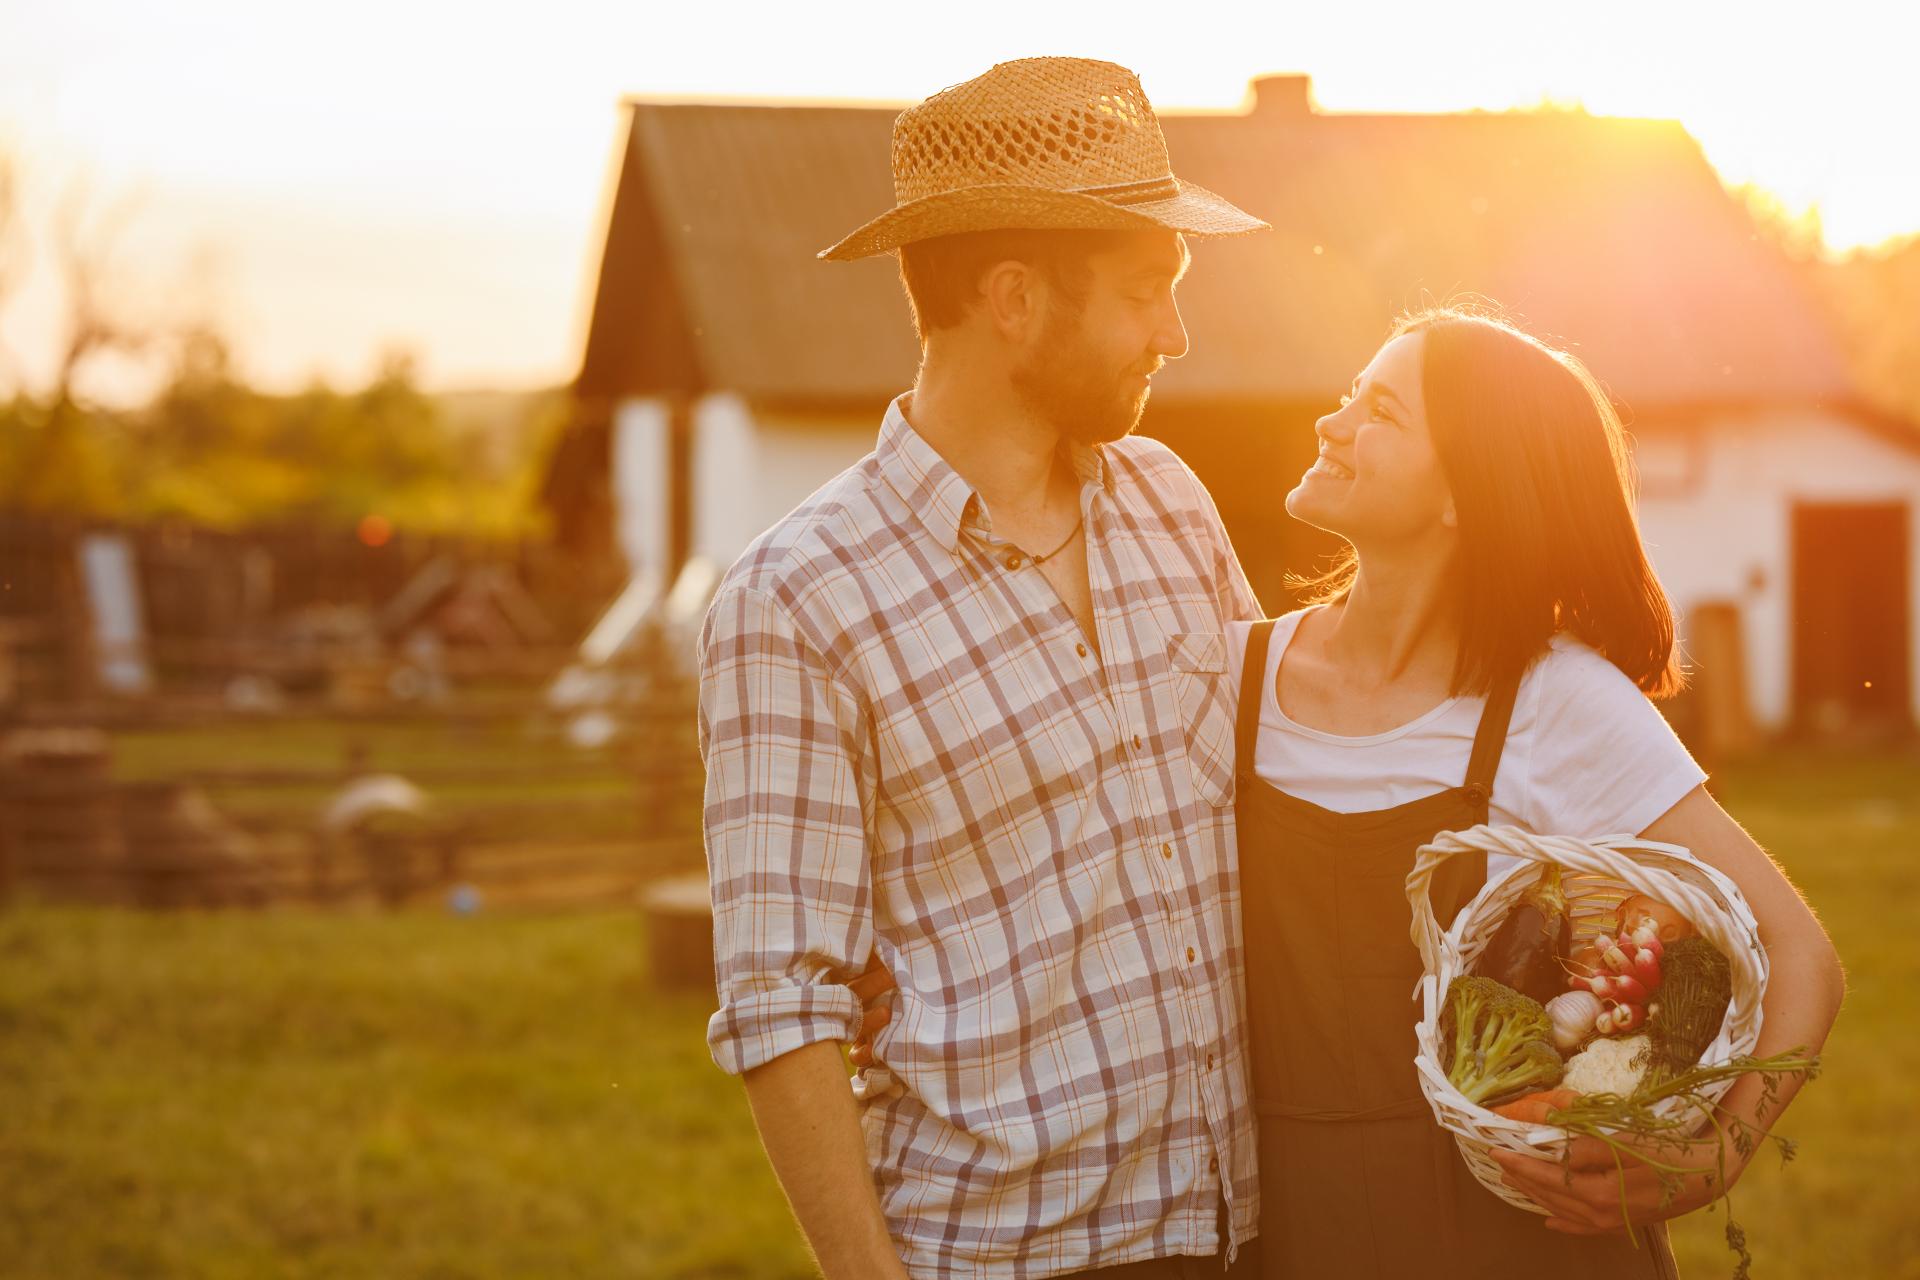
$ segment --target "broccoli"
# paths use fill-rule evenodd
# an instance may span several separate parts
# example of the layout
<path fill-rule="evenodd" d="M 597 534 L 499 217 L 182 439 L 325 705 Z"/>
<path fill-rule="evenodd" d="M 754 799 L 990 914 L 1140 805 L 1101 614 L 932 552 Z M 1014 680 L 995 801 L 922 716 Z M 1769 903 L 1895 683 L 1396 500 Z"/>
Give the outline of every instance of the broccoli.
<path fill-rule="evenodd" d="M 1449 987 L 1438 1030 L 1449 1081 L 1474 1104 L 1486 1105 L 1554 1086 L 1563 1075 L 1563 1063 L 1553 1045 L 1551 1020 L 1539 1003 L 1490 978 L 1472 975 L 1455 978 Z"/>

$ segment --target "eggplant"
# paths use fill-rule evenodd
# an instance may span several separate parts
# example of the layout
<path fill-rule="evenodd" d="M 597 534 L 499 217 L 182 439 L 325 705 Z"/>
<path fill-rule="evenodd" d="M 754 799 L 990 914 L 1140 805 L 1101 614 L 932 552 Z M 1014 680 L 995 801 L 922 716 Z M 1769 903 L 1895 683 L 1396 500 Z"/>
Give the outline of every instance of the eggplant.
<path fill-rule="evenodd" d="M 1494 934 L 1477 961 L 1474 973 L 1495 980 L 1543 1004 L 1568 989 L 1566 961 L 1571 949 L 1572 929 L 1559 867 L 1549 864 L 1537 882 L 1527 890 Z"/>

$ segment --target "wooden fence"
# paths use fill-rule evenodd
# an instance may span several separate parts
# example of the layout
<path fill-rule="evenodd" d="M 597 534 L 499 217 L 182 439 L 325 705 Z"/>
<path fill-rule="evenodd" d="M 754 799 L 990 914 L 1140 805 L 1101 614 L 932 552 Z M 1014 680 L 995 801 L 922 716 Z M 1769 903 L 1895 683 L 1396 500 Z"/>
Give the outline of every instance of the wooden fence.
<path fill-rule="evenodd" d="M 627 715 L 625 745 L 578 761 L 560 742 L 546 759 L 513 763 L 407 764 L 387 772 L 346 762 L 317 765 L 203 764 L 138 778 L 116 776 L 112 734 L 101 728 L 15 727 L 0 758 L 0 901 L 15 893 L 53 900 L 151 907 L 375 904 L 392 907 L 429 901 L 555 906 L 630 899 L 647 879 L 700 865 L 698 822 L 700 773 L 692 742 L 690 709 L 683 718 L 664 707 Z M 282 803 L 250 813 L 232 797 L 292 795 L 327 800 L 375 777 L 431 798 L 417 810 L 390 804 L 335 826 L 322 820 L 323 803 Z M 148 708 L 137 731 L 165 736 L 205 726 L 191 717 Z M 485 727 L 488 717 L 472 713 L 454 721 L 416 716 L 411 724 L 458 732 Z M 411 722 L 391 713 L 386 719 L 325 722 L 349 735 L 369 724 L 404 725 Z M 255 722 L 254 731 L 272 735 L 274 724 Z"/>
<path fill-rule="evenodd" d="M 630 899 L 643 880 L 700 865 L 692 695 L 683 655 L 655 632 L 597 677 L 603 722 L 586 748 L 569 740 L 585 707 L 555 708 L 547 695 L 557 674 L 578 660 L 577 643 L 623 585 L 618 564 L 582 561 L 545 541 L 485 542 L 396 531 L 373 546 L 344 529 L 294 525 L 232 533 L 177 524 L 121 525 L 0 511 L 0 901 L 10 894 L 157 907 L 431 902 L 556 905 Z M 333 831 L 318 820 L 318 802 L 378 772 L 396 773 L 433 800 L 422 813 L 387 812 Z M 355 746 L 433 737 L 467 749 L 395 759 Z M 96 549 L 105 538 L 119 595 L 104 602 Z M 142 674 L 138 688 L 116 687 L 110 670 L 123 661 Z M 287 753 L 287 743 L 335 742 L 334 753 Z M 115 638 L 114 612 L 134 620 L 132 641 Z"/>
<path fill-rule="evenodd" d="M 101 655 L 77 553 L 85 540 L 104 534 L 126 544 L 138 590 L 142 656 L 169 690 L 222 687 L 233 675 L 264 671 L 311 676 L 312 653 L 288 641 L 287 623 L 304 617 L 317 630 L 330 610 L 372 616 L 398 601 L 437 563 L 496 571 L 524 601 L 541 635 L 521 638 L 563 649 L 578 639 L 622 584 L 620 565 L 603 559 L 583 562 L 544 540 L 490 541 L 396 531 L 378 545 L 367 545 L 347 529 L 300 525 L 227 532 L 174 523 L 123 525 L 0 510 L 0 717 L 10 704 L 71 701 L 94 695 Z"/>

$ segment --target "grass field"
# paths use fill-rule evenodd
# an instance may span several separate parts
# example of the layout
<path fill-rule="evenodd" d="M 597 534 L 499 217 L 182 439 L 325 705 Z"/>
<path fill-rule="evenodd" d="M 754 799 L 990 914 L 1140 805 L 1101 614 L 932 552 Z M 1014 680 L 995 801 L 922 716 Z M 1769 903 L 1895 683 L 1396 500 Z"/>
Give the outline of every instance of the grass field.
<path fill-rule="evenodd" d="M 0 1277 L 71 1280 L 99 1277 L 803 1277 L 812 1273 L 759 1151 L 738 1085 L 711 1068 L 703 1045 L 705 1001 L 653 993 L 638 925 L 629 913 L 541 916 L 245 914 L 152 916 L 22 905 L 0 913 Z M 1910 1022 L 1920 965 L 1912 924 L 1920 886 L 1920 759 L 1780 757 L 1727 773 L 1722 799 L 1784 862 L 1827 921 L 1850 967 L 1851 993 L 1820 1078 L 1781 1126 L 1802 1148 L 1789 1169 L 1764 1156 L 1734 1194 L 1761 1277 L 1920 1277 L 1920 1218 L 1910 1207 L 1920 1171 L 1920 1036 Z M 1675 1231 L 1684 1269 L 1696 1277 L 1729 1273 L 1718 1214 L 1694 1216 Z"/>

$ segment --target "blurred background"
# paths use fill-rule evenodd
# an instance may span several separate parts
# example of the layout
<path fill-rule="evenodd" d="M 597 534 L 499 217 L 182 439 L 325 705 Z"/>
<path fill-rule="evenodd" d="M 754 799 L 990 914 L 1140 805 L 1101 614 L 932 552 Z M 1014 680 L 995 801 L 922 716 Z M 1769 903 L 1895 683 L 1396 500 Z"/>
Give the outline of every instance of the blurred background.
<path fill-rule="evenodd" d="M 1271 221 L 1272 235 L 1200 244 L 1180 297 L 1195 349 L 1159 377 L 1143 429 L 1172 443 L 1210 486 L 1267 608 L 1329 548 L 1279 505 L 1314 453 L 1311 431 L 1406 306 L 1487 297 L 1582 356 L 1616 399 L 1633 435 L 1647 545 L 1680 611 L 1695 685 L 1667 709 L 1730 808 L 1787 867 L 1836 935 L 1853 984 L 1824 1074 L 1782 1126 L 1802 1147 L 1791 1168 L 1755 1167 L 1733 1199 L 1767 1275 L 1920 1276 L 1920 1229 L 1910 1210 L 1920 1036 L 1904 1030 L 1920 962 L 1899 934 L 1920 899 L 1920 183 L 1909 161 L 1920 103 L 1890 10 L 1858 0 L 1768 10 L 1709 3 L 1181 6 L 1116 3 L 1073 15 L 991 0 L 947 12 L 873 4 L 704 7 L 558 3 L 507 15 L 422 3 L 0 5 L 0 1276 L 803 1276 L 812 1274 L 734 1084 L 705 1057 L 711 1001 L 690 680 L 691 639 L 716 577 L 757 533 L 871 446 L 885 402 L 911 382 L 916 352 L 891 260 L 825 265 L 811 255 L 892 203 L 886 140 L 898 107 L 1014 56 L 1072 52 L 1133 66 L 1161 113 L 1176 171 Z M 1689 1273 L 1730 1267 L 1720 1210 L 1675 1231 Z"/>

